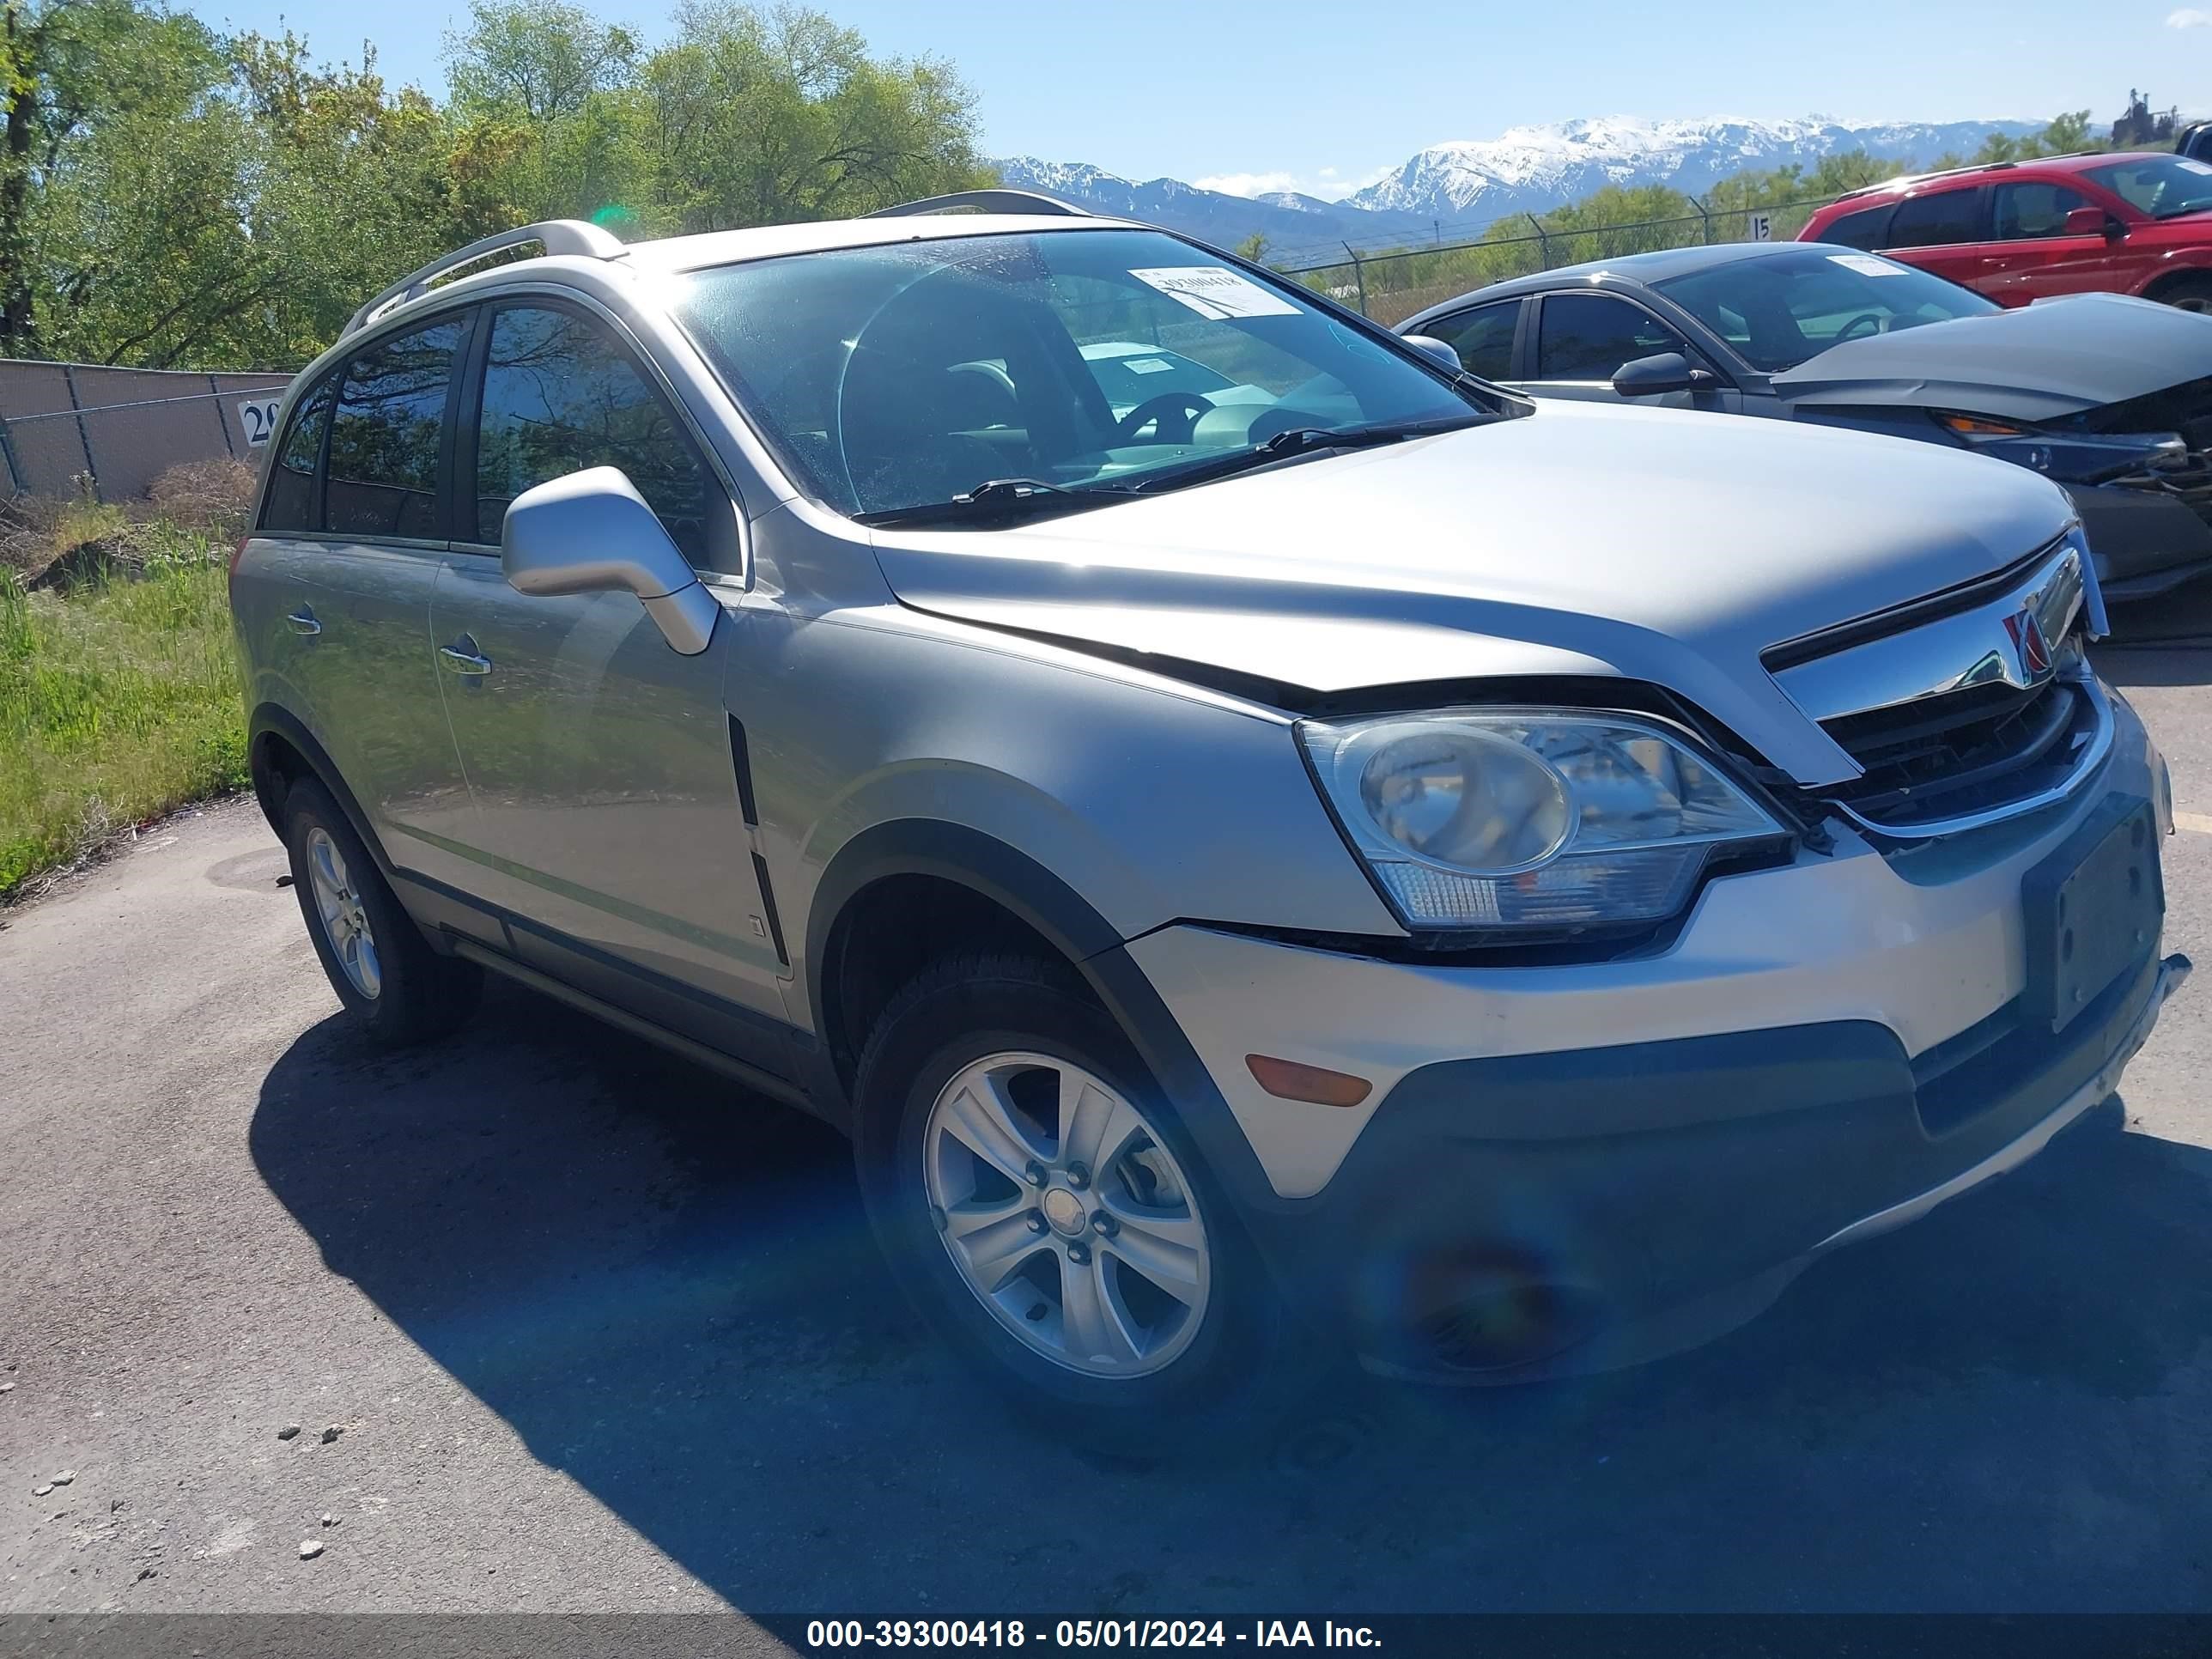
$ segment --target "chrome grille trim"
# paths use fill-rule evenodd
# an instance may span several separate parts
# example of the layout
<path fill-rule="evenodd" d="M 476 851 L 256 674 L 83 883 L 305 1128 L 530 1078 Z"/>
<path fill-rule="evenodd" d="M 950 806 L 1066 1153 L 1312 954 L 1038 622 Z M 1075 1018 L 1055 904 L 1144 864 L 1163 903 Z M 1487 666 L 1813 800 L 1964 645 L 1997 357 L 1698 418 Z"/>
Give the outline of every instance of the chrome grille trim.
<path fill-rule="evenodd" d="M 2054 678 L 2057 655 L 2080 617 L 2087 592 L 2082 551 L 2069 540 L 2018 581 L 1973 606 L 1777 670 L 1772 676 L 1785 695 L 1808 716 L 1822 723 L 1992 684 L 2030 690 Z M 2039 669 L 2007 623 L 2025 612 L 2035 617 L 2045 645 Z"/>
<path fill-rule="evenodd" d="M 2055 785 L 1991 807 L 1941 819 L 1917 820 L 1909 824 L 1889 824 L 1856 811 L 1847 800 L 1833 799 L 1833 805 L 1858 827 L 1893 840 L 1924 840 L 1974 830 L 2057 804 L 2070 797 L 2098 771 L 2112 750 L 2116 725 L 2110 701 L 2095 676 L 2085 670 L 2072 682 L 2090 707 L 2092 720 L 2087 733 L 2076 738 L 2077 751 L 2063 780 Z"/>

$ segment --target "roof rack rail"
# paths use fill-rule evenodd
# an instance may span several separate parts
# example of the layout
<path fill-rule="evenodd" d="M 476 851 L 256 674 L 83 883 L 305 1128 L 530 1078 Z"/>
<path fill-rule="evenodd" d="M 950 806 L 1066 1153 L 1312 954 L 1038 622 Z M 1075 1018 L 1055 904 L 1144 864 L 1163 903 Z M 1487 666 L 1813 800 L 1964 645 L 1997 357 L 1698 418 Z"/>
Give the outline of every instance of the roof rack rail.
<path fill-rule="evenodd" d="M 541 243 L 548 255 L 569 255 L 601 259 L 615 258 L 624 252 L 624 245 L 611 234 L 597 226 L 578 220 L 554 220 L 531 224 L 488 236 L 437 258 L 384 289 L 358 309 L 342 332 L 341 338 L 357 331 L 389 308 L 426 293 L 433 278 L 468 265 L 503 249 L 532 242 Z"/>
<path fill-rule="evenodd" d="M 2063 160 L 2081 159 L 2106 153 L 2084 150 L 1996 161 L 1966 164 L 1954 167 L 1899 175 L 1843 192 L 1834 199 L 1840 201 L 1892 191 L 1933 179 L 1953 178 L 2015 169 L 2021 167 Z"/>
<path fill-rule="evenodd" d="M 1037 191 L 1013 188 L 993 187 L 954 192 L 902 204 L 861 216 L 865 218 L 923 216 L 972 208 L 985 211 L 1013 214 L 1038 214 L 1095 217 L 1085 208 Z"/>

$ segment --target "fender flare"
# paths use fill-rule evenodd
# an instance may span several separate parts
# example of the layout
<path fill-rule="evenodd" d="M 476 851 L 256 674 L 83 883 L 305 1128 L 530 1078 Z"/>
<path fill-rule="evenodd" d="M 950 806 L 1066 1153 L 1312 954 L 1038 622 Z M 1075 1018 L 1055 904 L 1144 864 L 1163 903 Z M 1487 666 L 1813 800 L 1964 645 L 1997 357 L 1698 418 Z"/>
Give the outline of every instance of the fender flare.
<path fill-rule="evenodd" d="M 301 757 L 317 781 L 331 793 L 387 882 L 398 876 L 365 812 L 326 750 L 300 719 L 280 705 L 264 702 L 254 709 L 248 723 L 247 750 L 250 774 L 257 800 L 271 829 L 283 837 L 282 796 L 276 779 L 264 757 L 264 738 L 277 737 Z"/>
<path fill-rule="evenodd" d="M 1142 969 L 1123 948 L 1126 939 L 1072 886 L 1026 854 L 981 831 L 942 820 L 900 819 L 877 824 L 854 836 L 831 859 L 810 904 L 806 939 L 805 991 L 816 1032 L 828 1032 L 823 969 L 830 933 L 852 898 L 884 878 L 915 874 L 942 878 L 997 903 L 1038 933 L 1075 968 L 1160 1084 L 1213 1174 L 1239 1206 L 1278 1210 L 1296 1206 L 1277 1196 L 1215 1081 Z"/>
<path fill-rule="evenodd" d="M 2156 301 L 2161 292 L 2179 285 L 2212 281 L 2212 258 L 2207 258 L 2203 248 L 2177 250 L 2163 258 L 2152 276 L 2136 292 L 2138 297 Z"/>

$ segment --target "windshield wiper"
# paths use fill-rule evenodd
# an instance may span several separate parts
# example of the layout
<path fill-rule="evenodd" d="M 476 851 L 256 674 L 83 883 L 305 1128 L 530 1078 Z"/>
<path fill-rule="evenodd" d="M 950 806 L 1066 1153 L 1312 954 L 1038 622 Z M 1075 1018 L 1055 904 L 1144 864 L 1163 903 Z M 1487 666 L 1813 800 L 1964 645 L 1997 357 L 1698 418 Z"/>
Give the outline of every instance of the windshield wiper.
<path fill-rule="evenodd" d="M 1479 424 L 1479 420 L 1455 417 L 1338 428 L 1295 427 L 1273 434 L 1252 447 L 1151 475 L 1126 487 L 1132 493 L 1173 489 L 1208 482 L 1308 453 L 1375 447 Z"/>
<path fill-rule="evenodd" d="M 919 526 L 941 523 L 1009 522 L 1044 514 L 1085 510 L 1127 493 L 1126 486 L 1092 486 L 1073 489 L 1032 478 L 1005 477 L 988 480 L 945 501 L 872 511 L 854 515 L 857 522 L 872 526 Z"/>

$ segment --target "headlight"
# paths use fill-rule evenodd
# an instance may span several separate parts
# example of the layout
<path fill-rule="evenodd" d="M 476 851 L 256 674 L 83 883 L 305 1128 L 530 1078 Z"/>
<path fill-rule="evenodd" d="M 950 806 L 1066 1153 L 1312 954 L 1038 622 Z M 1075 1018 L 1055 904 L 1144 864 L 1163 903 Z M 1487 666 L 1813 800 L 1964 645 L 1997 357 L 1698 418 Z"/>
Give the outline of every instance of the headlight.
<path fill-rule="evenodd" d="M 1556 931 L 1662 921 L 1680 910 L 1712 849 L 1729 843 L 1772 840 L 1787 833 L 1773 817 L 1677 735 L 1632 717 L 1570 710 L 1455 710 L 1342 722 L 1303 722 L 1298 729 L 1324 793 L 1358 852 L 1409 927 Z"/>

